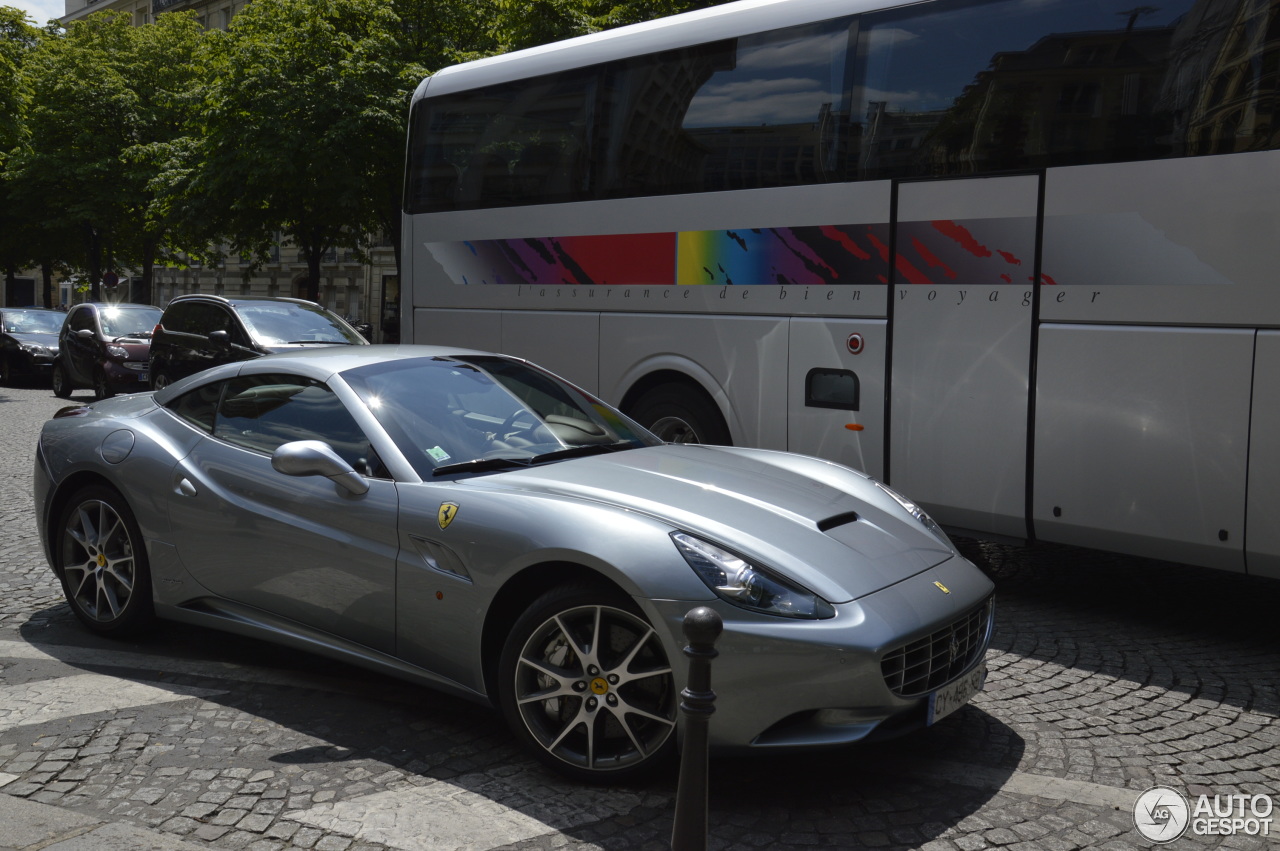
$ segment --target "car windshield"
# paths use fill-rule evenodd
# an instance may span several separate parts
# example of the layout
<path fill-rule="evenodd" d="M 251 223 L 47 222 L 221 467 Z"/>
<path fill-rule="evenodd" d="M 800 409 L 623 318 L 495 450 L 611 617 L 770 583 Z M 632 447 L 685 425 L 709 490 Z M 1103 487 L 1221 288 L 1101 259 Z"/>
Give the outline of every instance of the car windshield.
<path fill-rule="evenodd" d="M 155 326 L 160 320 L 163 311 L 155 307 L 134 307 L 130 308 L 108 307 L 99 311 L 99 320 L 104 336 L 111 338 L 128 337 L 150 337 Z"/>
<path fill-rule="evenodd" d="M 660 444 L 660 440 L 622 414 L 580 390 L 531 365 L 499 356 L 463 356 L 407 359 L 361 367 L 342 374 L 423 477 L 505 469 L 578 456 Z"/>
<path fill-rule="evenodd" d="M 260 303 L 237 303 L 235 309 L 251 333 L 262 345 L 271 346 L 312 343 L 330 345 L 359 344 L 363 341 L 356 332 L 331 313 L 317 306 L 282 302 L 264 302 Z"/>
<path fill-rule="evenodd" d="M 65 316 L 61 313 L 38 311 L 20 311 L 5 311 L 3 315 L 3 331 L 11 333 L 58 333 L 63 323 Z"/>

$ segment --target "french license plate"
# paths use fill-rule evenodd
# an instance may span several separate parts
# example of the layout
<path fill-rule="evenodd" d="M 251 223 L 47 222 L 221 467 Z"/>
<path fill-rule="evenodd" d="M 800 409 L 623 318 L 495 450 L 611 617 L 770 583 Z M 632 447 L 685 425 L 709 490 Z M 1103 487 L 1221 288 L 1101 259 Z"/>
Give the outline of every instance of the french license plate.
<path fill-rule="evenodd" d="M 138 374 L 138 379 L 140 382 L 144 382 L 148 381 L 149 376 L 147 372 L 142 372 Z"/>
<path fill-rule="evenodd" d="M 987 673 L 985 661 L 960 679 L 929 695 L 927 724 L 931 725 L 962 707 L 983 689 Z"/>

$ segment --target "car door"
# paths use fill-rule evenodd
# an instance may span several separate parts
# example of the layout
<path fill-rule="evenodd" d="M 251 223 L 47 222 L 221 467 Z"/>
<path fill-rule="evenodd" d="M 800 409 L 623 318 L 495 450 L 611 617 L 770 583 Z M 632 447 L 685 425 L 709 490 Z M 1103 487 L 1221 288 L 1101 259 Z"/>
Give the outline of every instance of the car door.
<path fill-rule="evenodd" d="M 381 467 L 364 435 L 339 398 L 323 383 L 294 375 L 260 373 L 198 388 L 168 405 L 173 412 L 209 433 L 175 468 L 169 498 L 173 538 L 183 563 L 194 579 L 218 597 L 268 612 L 383 652 L 394 650 L 394 602 L 397 494 L 393 481 L 372 474 L 367 493 L 355 494 L 323 476 L 288 476 L 272 468 L 271 454 L 279 445 L 296 440 L 323 440 L 359 471 L 377 473 Z"/>
<path fill-rule="evenodd" d="M 89 306 L 81 306 L 73 309 L 65 322 L 60 341 L 60 351 L 64 365 L 73 381 L 79 384 L 90 384 L 97 359 L 98 343 L 97 336 L 97 327 L 93 308 Z M 93 336 L 81 336 L 78 332 L 85 330 L 93 332 Z"/>

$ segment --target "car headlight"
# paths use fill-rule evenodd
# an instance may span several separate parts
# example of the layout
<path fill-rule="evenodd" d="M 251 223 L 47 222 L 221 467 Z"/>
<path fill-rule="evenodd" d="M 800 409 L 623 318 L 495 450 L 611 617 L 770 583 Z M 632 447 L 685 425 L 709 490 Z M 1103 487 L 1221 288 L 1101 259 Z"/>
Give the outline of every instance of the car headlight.
<path fill-rule="evenodd" d="M 919 522 L 930 532 L 949 548 L 954 550 L 954 546 L 940 526 L 919 506 L 881 482 L 872 479 L 873 483 L 894 500 L 913 518 Z"/>
<path fill-rule="evenodd" d="M 118 346 L 111 345 L 107 347 L 108 355 L 117 359 L 124 360 L 128 358 L 128 352 L 125 348 Z"/>
<path fill-rule="evenodd" d="M 22 342 L 20 345 L 21 350 L 31 355 L 41 357 L 49 357 L 53 354 L 48 347 L 39 344 L 28 342 Z"/>
<path fill-rule="evenodd" d="M 683 532 L 672 532 L 671 538 L 686 561 L 700 578 L 720 597 L 730 603 L 754 611 L 792 618 L 819 619 L 833 617 L 835 612 L 831 604 L 804 588 L 766 569 L 748 562 L 733 553 Z"/>

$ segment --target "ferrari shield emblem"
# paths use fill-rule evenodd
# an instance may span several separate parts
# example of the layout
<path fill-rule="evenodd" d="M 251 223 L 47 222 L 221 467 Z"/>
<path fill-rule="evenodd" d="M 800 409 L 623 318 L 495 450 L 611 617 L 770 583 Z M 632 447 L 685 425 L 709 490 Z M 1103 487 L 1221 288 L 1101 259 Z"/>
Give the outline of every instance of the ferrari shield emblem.
<path fill-rule="evenodd" d="M 934 585 L 945 594 L 951 594 L 950 589 L 942 583 L 938 581 L 934 581 Z M 443 506 L 441 511 L 443 512 Z M 442 524 L 444 522 L 442 519 Z M 456 505 L 455 508 L 456 510 Z M 443 513 L 442 515 L 443 518 Z M 443 524 L 442 527 L 443 529 Z"/>
<path fill-rule="evenodd" d="M 441 504 L 438 513 L 438 525 L 442 531 L 448 527 L 456 515 L 459 508 L 457 504 L 449 502 Z"/>

